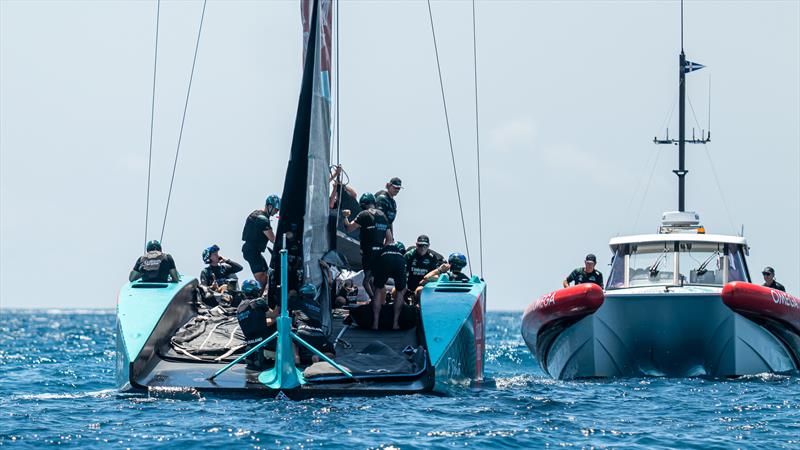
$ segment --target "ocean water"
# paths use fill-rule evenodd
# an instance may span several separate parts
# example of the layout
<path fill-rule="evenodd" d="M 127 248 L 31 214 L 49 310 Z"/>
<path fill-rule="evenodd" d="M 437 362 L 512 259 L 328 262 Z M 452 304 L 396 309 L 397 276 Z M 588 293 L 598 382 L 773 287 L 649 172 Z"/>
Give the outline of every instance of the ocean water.
<path fill-rule="evenodd" d="M 491 380 L 480 388 L 454 387 L 449 396 L 419 395 L 381 398 L 342 398 L 295 401 L 287 399 L 225 399 L 193 392 L 119 395 L 114 388 L 114 316 L 112 312 L 74 311 L 4 311 L 0 312 L 0 446 L 27 447 L 53 445 L 86 448 L 213 448 L 230 445 L 234 448 L 608 448 L 800 448 L 800 378 L 768 375 L 728 381 L 700 379 L 643 379 L 567 382 L 550 380 L 540 370 L 522 342 L 519 332 L 520 313 L 488 313 L 486 376 Z"/>

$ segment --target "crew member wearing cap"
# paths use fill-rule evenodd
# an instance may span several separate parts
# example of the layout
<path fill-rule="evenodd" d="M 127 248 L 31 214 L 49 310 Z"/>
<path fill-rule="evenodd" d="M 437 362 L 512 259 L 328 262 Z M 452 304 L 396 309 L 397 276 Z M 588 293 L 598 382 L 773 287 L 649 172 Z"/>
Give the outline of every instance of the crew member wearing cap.
<path fill-rule="evenodd" d="M 232 289 L 237 289 L 238 280 L 237 273 L 243 270 L 243 266 L 236 262 L 224 257 L 219 254 L 220 248 L 215 244 L 205 249 L 202 254 L 203 260 L 208 265 L 201 271 L 200 278 L 200 284 L 211 288 L 217 290 L 225 285 Z"/>
<path fill-rule="evenodd" d="M 603 275 L 599 271 L 595 269 L 596 263 L 596 256 L 593 254 L 588 254 L 585 259 L 584 267 L 574 269 L 564 281 L 562 284 L 564 288 L 568 288 L 570 283 L 574 283 L 574 285 L 585 283 L 592 283 L 596 284 L 602 288 L 603 286 Z"/>
<path fill-rule="evenodd" d="M 763 286 L 778 290 L 785 292 L 785 287 L 781 284 L 775 280 L 775 270 L 771 267 L 768 266 L 763 269 L 762 274 L 764 278 L 765 282 Z"/>
<path fill-rule="evenodd" d="M 390 227 L 391 228 L 396 217 L 397 211 L 396 201 L 394 199 L 398 194 L 402 188 L 402 183 L 401 179 L 397 177 L 393 177 L 386 185 L 386 189 L 378 191 L 375 195 L 377 208 L 383 211 L 389 221 Z"/>
<path fill-rule="evenodd" d="M 406 267 L 408 282 L 408 291 L 414 294 L 414 300 L 415 304 L 419 304 L 420 295 L 424 285 L 424 277 L 443 263 L 443 259 L 429 250 L 430 242 L 427 235 L 420 235 L 417 239 L 416 244 L 416 248 L 409 251 L 404 255 L 406 262 Z"/>
<path fill-rule="evenodd" d="M 267 249 L 267 242 L 275 242 L 275 235 L 271 227 L 270 217 L 275 214 L 280 210 L 280 198 L 274 194 L 267 197 L 264 208 L 255 210 L 247 217 L 242 234 L 242 239 L 244 243 L 242 247 L 243 258 L 249 263 L 252 273 L 263 289 L 268 285 L 268 266 L 266 261 L 262 254 Z"/>

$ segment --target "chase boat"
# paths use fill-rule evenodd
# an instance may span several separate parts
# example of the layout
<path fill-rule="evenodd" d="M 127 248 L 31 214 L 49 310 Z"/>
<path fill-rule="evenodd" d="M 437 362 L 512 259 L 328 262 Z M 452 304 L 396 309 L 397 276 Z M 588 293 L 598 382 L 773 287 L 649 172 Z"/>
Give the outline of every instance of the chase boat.
<path fill-rule="evenodd" d="M 599 377 L 637 377 L 648 376 L 689 377 L 694 376 L 731 377 L 754 374 L 796 372 L 800 366 L 800 300 L 783 292 L 752 284 L 746 261 L 748 247 L 744 237 L 706 234 L 697 214 L 685 210 L 685 143 L 704 144 L 710 141 L 710 131 L 688 140 L 685 135 L 685 96 L 686 74 L 705 67 L 687 60 L 682 48 L 679 57 L 679 139 L 653 139 L 656 144 L 677 145 L 679 150 L 678 187 L 679 211 L 664 213 L 658 233 L 612 238 L 609 244 L 613 255 L 611 273 L 604 290 L 595 284 L 583 284 L 551 292 L 530 304 L 522 318 L 522 337 L 544 371 L 553 378 L 564 379 Z"/>
<path fill-rule="evenodd" d="M 729 377 L 765 373 L 792 373 L 800 368 L 800 300 L 783 292 L 752 284 L 745 258 L 748 251 L 746 239 L 738 236 L 704 234 L 696 214 L 688 212 L 665 213 L 659 233 L 611 238 L 609 245 L 614 256 L 610 276 L 604 290 L 593 284 L 583 284 L 551 292 L 531 304 L 523 315 L 522 336 L 545 372 L 553 378 L 562 379 L 601 377 L 635 377 L 650 376 L 689 377 L 694 376 Z"/>
<path fill-rule="evenodd" d="M 332 11 L 331 0 L 302 0 L 302 7 L 306 40 L 304 70 L 289 163 L 287 169 L 271 267 L 270 291 L 282 304 L 276 332 L 248 351 L 235 314 L 220 305 L 210 305 L 201 294 L 196 278 L 174 283 L 133 282 L 122 286 L 117 305 L 117 345 L 116 378 L 121 391 L 166 390 L 191 390 L 250 395 L 274 396 L 281 392 L 293 398 L 339 395 L 383 395 L 449 391 L 449 385 L 479 382 L 483 379 L 485 297 L 486 283 L 476 276 L 465 282 L 451 282 L 446 277 L 426 285 L 421 295 L 420 308 L 408 307 L 405 329 L 373 331 L 350 322 L 351 311 L 335 308 L 332 299 L 336 284 L 334 271 L 359 271 L 358 242 L 336 229 L 335 221 L 341 223 L 341 212 L 329 210 L 330 139 L 331 135 L 330 78 Z M 336 356 L 328 357 L 296 334 L 287 312 L 288 290 L 311 283 L 316 287 L 315 306 L 321 317 L 320 333 L 333 344 Z M 245 363 L 247 354 L 259 351 L 261 345 L 274 344 L 274 356 L 258 365 Z M 321 358 L 295 365 L 292 343 Z"/>

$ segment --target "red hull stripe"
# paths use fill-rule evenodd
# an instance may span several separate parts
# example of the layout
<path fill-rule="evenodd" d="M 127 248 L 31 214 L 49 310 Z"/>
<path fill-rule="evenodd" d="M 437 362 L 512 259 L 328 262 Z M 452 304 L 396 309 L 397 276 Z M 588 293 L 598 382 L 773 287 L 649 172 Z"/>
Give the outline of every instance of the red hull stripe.
<path fill-rule="evenodd" d="M 763 286 L 738 281 L 726 284 L 723 288 L 721 295 L 724 304 L 736 311 L 784 322 L 789 324 L 800 332 L 800 299 L 784 292 Z"/>

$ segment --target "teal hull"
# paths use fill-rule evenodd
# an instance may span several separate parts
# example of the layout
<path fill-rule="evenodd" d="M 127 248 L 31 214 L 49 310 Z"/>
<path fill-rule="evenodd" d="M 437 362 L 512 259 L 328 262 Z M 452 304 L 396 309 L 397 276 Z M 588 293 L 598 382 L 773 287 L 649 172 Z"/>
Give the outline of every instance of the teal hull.
<path fill-rule="evenodd" d="M 176 362 L 160 356 L 168 346 L 175 331 L 197 314 L 193 299 L 197 280 L 165 284 L 129 283 L 121 288 L 117 308 L 117 354 L 116 375 L 118 387 L 123 391 L 158 389 L 190 389 L 249 396 L 274 396 L 281 391 L 293 398 L 348 395 L 375 396 L 448 391 L 449 386 L 483 381 L 485 297 L 486 284 L 475 277 L 471 283 L 431 283 L 422 293 L 420 340 L 427 350 L 427 368 L 411 377 L 389 377 L 355 381 L 343 379 L 317 383 L 305 381 L 299 386 L 287 390 L 266 381 L 266 373 L 248 368 L 244 363 L 236 365 L 213 381 L 207 380 L 212 374 L 224 367 L 222 363 L 198 362 Z"/>

